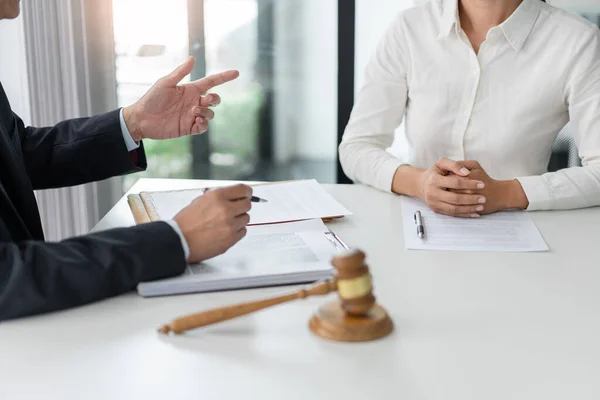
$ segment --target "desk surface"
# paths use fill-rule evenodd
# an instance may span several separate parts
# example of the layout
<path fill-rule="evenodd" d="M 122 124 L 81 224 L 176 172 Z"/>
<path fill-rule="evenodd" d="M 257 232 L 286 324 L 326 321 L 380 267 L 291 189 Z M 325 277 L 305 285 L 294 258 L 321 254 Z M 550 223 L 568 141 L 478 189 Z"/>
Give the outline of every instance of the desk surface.
<path fill-rule="evenodd" d="M 161 337 L 155 329 L 175 316 L 285 292 L 290 288 L 278 288 L 149 299 L 142 298 L 133 293 L 77 309 L 0 324 L 0 398 L 11 399 L 247 399 L 400 399 L 487 400 L 528 399 L 600 399 L 600 264 L 597 259 L 600 234 L 600 209 L 532 214 L 552 252 L 533 254 L 460 253 L 408 251 L 404 249 L 400 198 L 362 186 L 328 185 L 327 190 L 356 215 L 329 224 L 348 244 L 367 251 L 377 296 L 397 324 L 393 335 L 378 342 L 351 345 L 329 342 L 313 336 L 306 327 L 310 316 L 325 300 L 313 299 L 281 306 L 178 337 Z M 98 225 L 97 230 L 134 224 L 124 197 Z M 206 184 L 198 181 L 141 180 L 131 191 L 163 190 Z"/>

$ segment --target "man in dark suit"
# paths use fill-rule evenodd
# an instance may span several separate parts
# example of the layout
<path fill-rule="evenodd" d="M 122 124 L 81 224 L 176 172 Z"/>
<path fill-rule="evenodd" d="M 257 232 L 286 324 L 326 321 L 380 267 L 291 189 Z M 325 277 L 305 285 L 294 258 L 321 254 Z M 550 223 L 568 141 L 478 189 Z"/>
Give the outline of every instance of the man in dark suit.
<path fill-rule="evenodd" d="M 173 221 L 151 223 L 134 227 L 109 231 L 71 239 L 58 243 L 45 242 L 33 190 L 76 185 L 142 170 L 147 166 L 141 139 L 169 139 L 188 134 L 205 132 L 215 113 L 209 108 L 221 102 L 217 94 L 202 95 L 211 88 L 237 78 L 237 71 L 226 72 L 183 85 L 178 84 L 193 68 L 194 60 L 190 58 L 169 75 L 159 80 L 137 103 L 123 109 L 92 117 L 64 121 L 52 127 L 39 128 L 25 127 L 20 118 L 12 112 L 7 98 L 0 83 L 0 320 L 13 318 L 77 306 L 132 290 L 139 282 L 169 277 L 183 273 L 187 262 L 198 262 L 221 254 L 244 236 L 249 218 L 251 187 L 240 185 L 212 191 L 199 198 L 177 215 Z M 0 18 L 15 18 L 19 13 L 19 0 L 0 0 Z"/>

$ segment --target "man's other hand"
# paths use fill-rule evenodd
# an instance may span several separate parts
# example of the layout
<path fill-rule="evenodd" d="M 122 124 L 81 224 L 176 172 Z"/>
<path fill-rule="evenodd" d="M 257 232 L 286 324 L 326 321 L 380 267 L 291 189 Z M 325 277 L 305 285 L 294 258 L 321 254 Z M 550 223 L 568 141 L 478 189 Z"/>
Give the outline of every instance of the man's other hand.
<path fill-rule="evenodd" d="M 246 235 L 246 227 L 250 220 L 249 213 L 251 205 L 252 188 L 242 184 L 233 186 L 211 190 L 194 200 L 191 204 L 176 215 L 174 219 L 179 226 L 190 248 L 190 254 L 188 262 L 200 262 L 222 254 Z"/>
<path fill-rule="evenodd" d="M 176 138 L 192 134 L 200 134 L 208 131 L 208 122 L 214 118 L 214 113 L 210 108 L 218 105 L 221 100 L 218 94 L 206 94 L 210 89 L 236 79 L 239 75 L 238 71 L 232 70 L 213 75 L 188 83 L 179 85 L 182 79 L 191 73 L 195 63 L 195 59 L 191 57 L 168 75 L 158 80 L 142 98 L 132 105 L 124 108 L 123 114 L 127 127 L 131 134 L 133 140 L 151 139 L 158 140 Z"/>

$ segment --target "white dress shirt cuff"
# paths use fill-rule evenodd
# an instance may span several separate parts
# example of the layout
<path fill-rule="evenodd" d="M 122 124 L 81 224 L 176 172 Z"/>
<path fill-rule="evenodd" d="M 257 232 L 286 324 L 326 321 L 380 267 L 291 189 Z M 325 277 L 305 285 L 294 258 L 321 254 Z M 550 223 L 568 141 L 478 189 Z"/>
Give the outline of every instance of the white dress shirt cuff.
<path fill-rule="evenodd" d="M 119 113 L 120 119 L 120 124 L 122 133 L 128 152 L 130 152 L 138 148 L 139 148 L 140 144 L 139 142 L 135 142 L 132 137 L 128 128 L 125 122 L 123 114 L 123 108 L 121 108 Z"/>
<path fill-rule="evenodd" d="M 172 220 L 167 220 L 169 221 L 163 221 L 167 223 L 173 228 L 180 238 L 185 257 L 185 260 L 188 260 L 190 253 L 190 249 L 186 239 L 176 221 Z"/>
<path fill-rule="evenodd" d="M 521 185 L 529 201 L 529 205 L 526 211 L 532 211 L 549 210 L 553 209 L 553 202 L 554 196 L 544 176 L 531 176 L 525 177 L 517 178 Z"/>
<path fill-rule="evenodd" d="M 375 180 L 373 186 L 378 189 L 384 191 L 388 192 L 392 192 L 393 179 L 397 170 L 404 163 L 395 157 L 391 156 L 391 157 L 383 162 L 377 170 Z"/>

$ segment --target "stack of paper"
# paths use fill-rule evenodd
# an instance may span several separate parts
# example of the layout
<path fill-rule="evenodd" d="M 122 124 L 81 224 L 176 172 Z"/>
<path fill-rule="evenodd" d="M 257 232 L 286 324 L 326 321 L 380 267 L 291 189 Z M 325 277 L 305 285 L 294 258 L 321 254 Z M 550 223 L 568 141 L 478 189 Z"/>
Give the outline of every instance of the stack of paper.
<path fill-rule="evenodd" d="M 316 180 L 258 185 L 253 187 L 254 195 L 267 200 L 267 203 L 253 203 L 249 213 L 251 220 L 247 236 L 224 254 L 197 265 L 190 265 L 185 275 L 171 279 L 142 283 L 138 287 L 138 292 L 144 296 L 153 296 L 300 283 L 313 282 L 331 275 L 331 258 L 343 246 L 324 224 L 322 220 L 350 215 L 349 211 L 328 194 Z M 170 220 L 182 209 L 204 193 L 202 188 L 178 191 L 156 192 L 146 192 L 130 196 L 130 204 L 135 215 L 145 213 L 145 217 L 135 219 L 139 223 L 145 221 Z"/>
<path fill-rule="evenodd" d="M 253 187 L 254 195 L 266 199 L 269 203 L 256 203 L 252 205 L 252 209 L 249 213 L 251 220 L 250 225 L 295 221 L 319 218 L 331 218 L 351 215 L 349 211 L 324 190 L 322 186 L 315 180 L 306 180 L 286 183 L 282 183 L 259 185 Z M 170 220 L 182 209 L 204 193 L 201 189 L 163 192 L 148 192 L 140 194 L 145 203 L 150 205 L 157 218 L 151 219 Z"/>
<path fill-rule="evenodd" d="M 319 218 L 306 221 L 248 227 L 248 235 L 224 254 L 202 263 L 188 266 L 186 274 L 175 278 L 138 284 L 138 292 L 143 296 L 154 296 L 246 288 L 312 282 L 332 276 L 331 258 L 340 250 L 339 244 L 334 242 L 329 230 Z"/>

